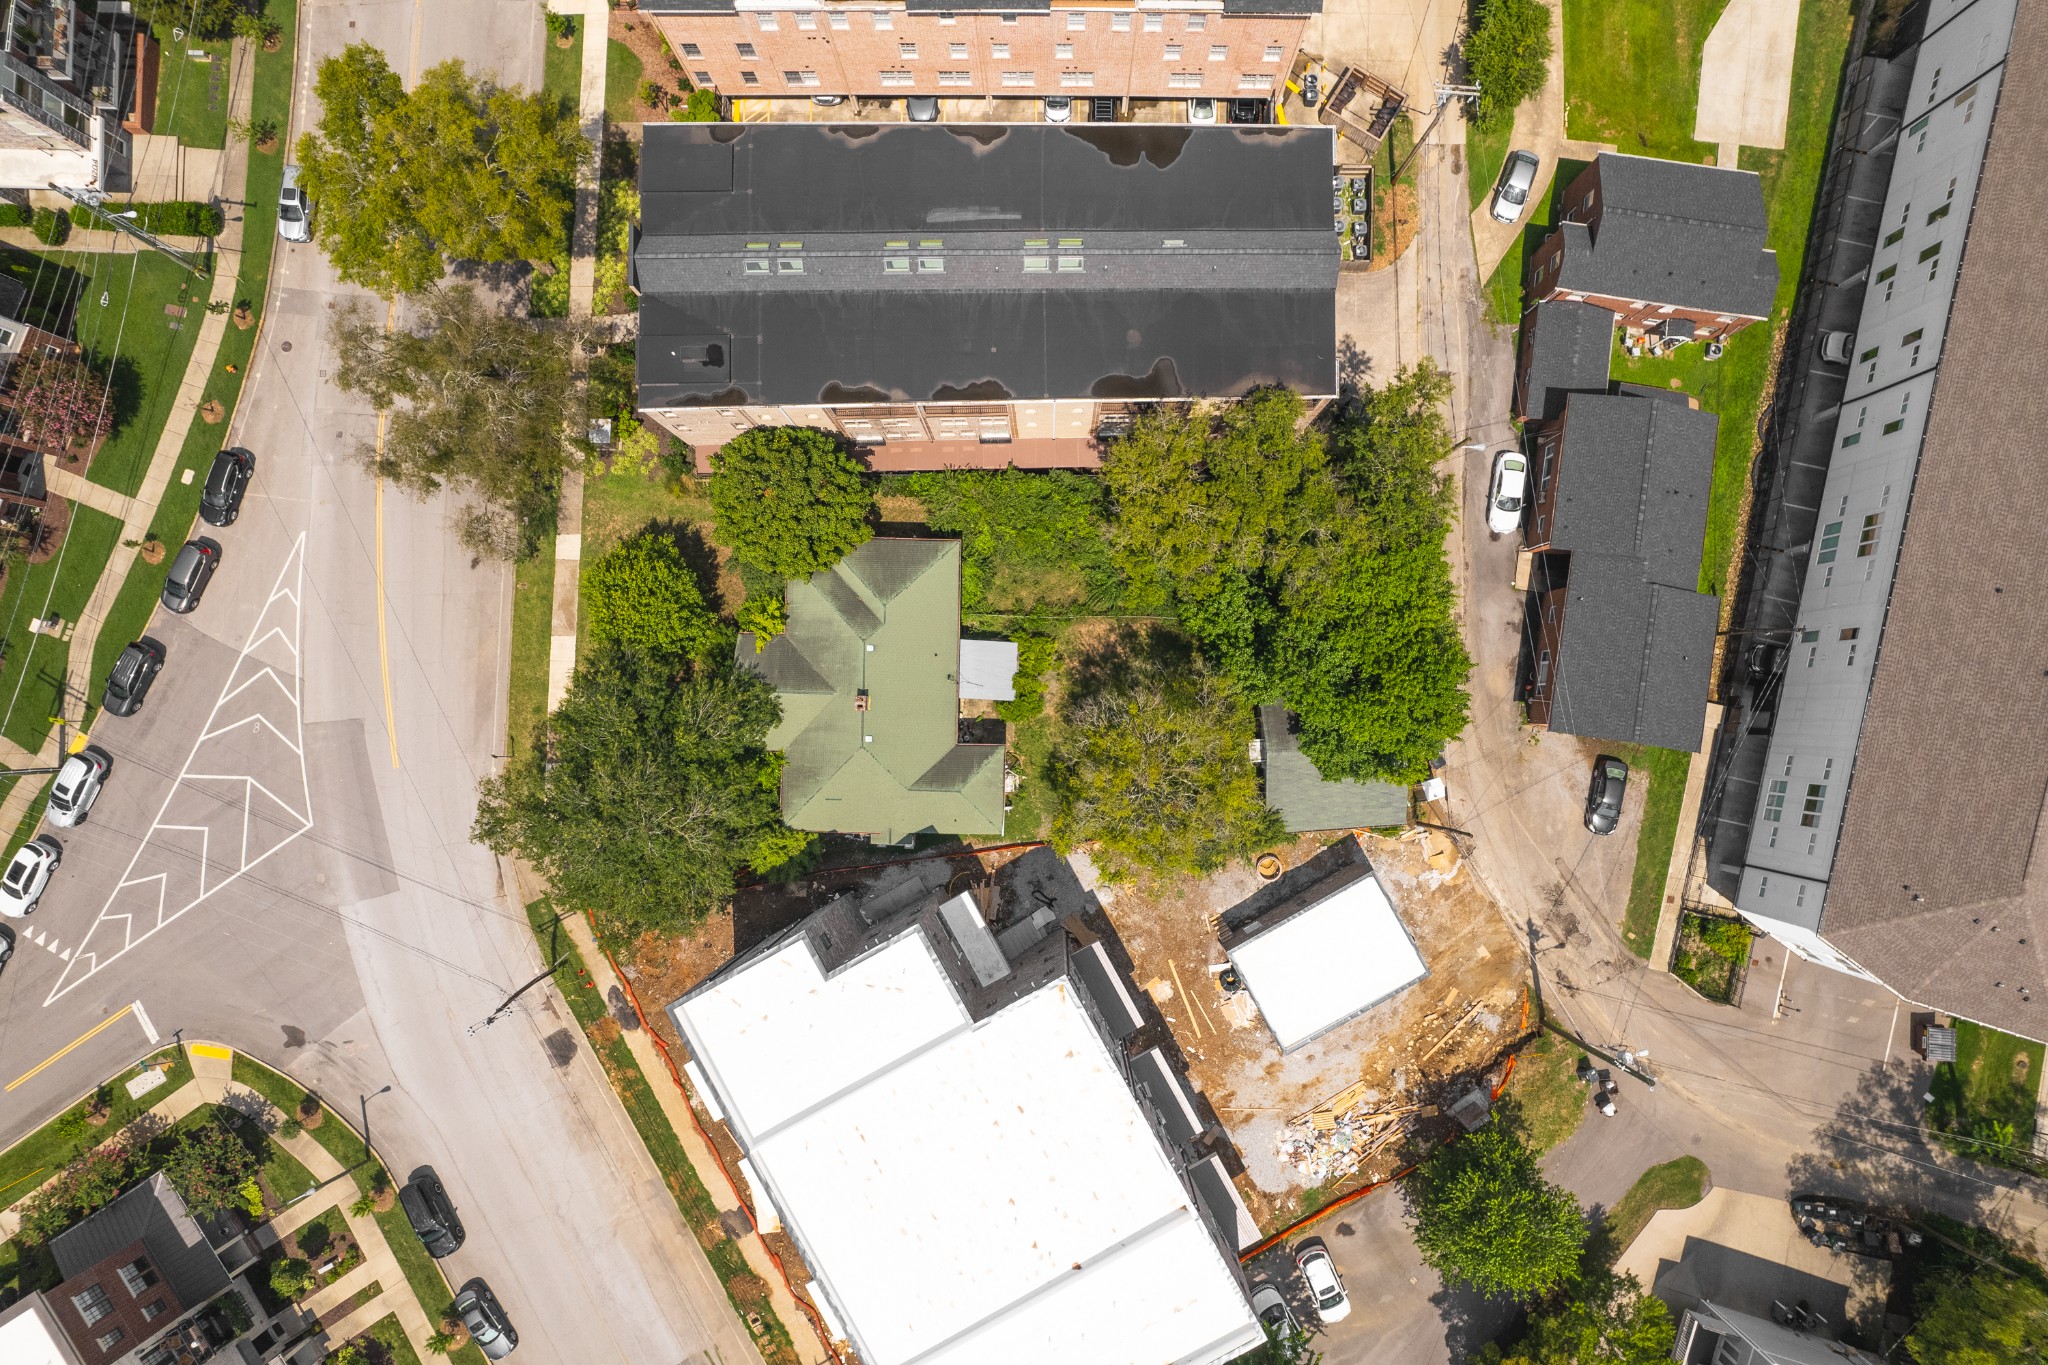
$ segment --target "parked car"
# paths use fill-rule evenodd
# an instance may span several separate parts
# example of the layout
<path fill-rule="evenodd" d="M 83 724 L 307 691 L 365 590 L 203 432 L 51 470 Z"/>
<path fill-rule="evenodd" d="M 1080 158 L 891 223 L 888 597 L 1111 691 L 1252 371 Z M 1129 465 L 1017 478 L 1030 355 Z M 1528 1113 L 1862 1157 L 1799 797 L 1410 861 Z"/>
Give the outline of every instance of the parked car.
<path fill-rule="evenodd" d="M 278 204 L 278 229 L 281 236 L 289 242 L 302 243 L 311 241 L 309 200 L 298 184 L 300 169 L 297 165 L 287 165 L 284 169 Z"/>
<path fill-rule="evenodd" d="M 10 960 L 13 954 L 15 943 L 15 935 L 11 928 L 0 924 L 0 968 L 4 968 L 5 964 Z"/>
<path fill-rule="evenodd" d="M 1527 483 L 1526 461 L 1516 450 L 1506 449 L 1496 455 L 1488 499 L 1487 523 L 1492 534 L 1502 535 L 1514 532 L 1520 526 Z"/>
<path fill-rule="evenodd" d="M 1504 224 L 1513 224 L 1519 220 L 1527 204 L 1540 163 L 1536 155 L 1518 149 L 1509 154 L 1492 200 L 1491 213 L 1495 220 Z"/>
<path fill-rule="evenodd" d="M 169 611 L 182 614 L 195 609 L 220 561 L 222 547 L 210 538 L 202 537 L 185 543 L 174 559 L 161 594 L 162 605 Z"/>
<path fill-rule="evenodd" d="M 1843 365 L 1849 364 L 1853 354 L 1854 333 L 1849 331 L 1831 330 L 1822 332 L 1819 342 L 1818 353 L 1824 362 Z"/>
<path fill-rule="evenodd" d="M 1585 813 L 1585 827 L 1597 836 L 1610 834 L 1617 828 L 1623 805 L 1629 773 L 1628 766 L 1621 759 L 1602 754 L 1594 760 Z"/>
<path fill-rule="evenodd" d="M 938 122 L 939 110 L 937 97 L 927 96 L 914 96 L 906 99 L 906 105 L 909 121 L 918 122 Z"/>
<path fill-rule="evenodd" d="M 1351 1306 L 1340 1277 L 1326 1247 L 1317 1239 L 1306 1245 L 1297 1255 L 1297 1265 L 1309 1289 L 1317 1313 L 1325 1324 L 1333 1324 L 1348 1316 Z"/>
<path fill-rule="evenodd" d="M 814 105 L 824 107 L 835 107 L 845 102 L 846 97 L 842 95 L 823 95 L 810 97 Z"/>
<path fill-rule="evenodd" d="M 465 1238 L 464 1229 L 442 1184 L 431 1172 L 422 1172 L 400 1189 L 399 1202 L 416 1234 L 432 1257 L 439 1259 L 459 1249 Z"/>
<path fill-rule="evenodd" d="M 0 877 L 0 915 L 19 918 L 33 911 L 62 858 L 63 848 L 54 838 L 44 835 L 31 841 L 18 850 Z"/>
<path fill-rule="evenodd" d="M 162 668 L 166 657 L 163 645 L 148 636 L 125 647 L 114 665 L 103 693 L 102 705 L 107 714 L 123 717 L 130 716 L 140 709 L 155 678 Z"/>
<path fill-rule="evenodd" d="M 1318 75 L 1314 72 L 1308 72 L 1304 76 L 1301 88 L 1302 104 L 1307 108 L 1314 108 L 1320 97 L 1320 84 Z"/>
<path fill-rule="evenodd" d="M 1259 99 L 1237 99 L 1228 102 L 1228 121 L 1233 124 L 1261 124 L 1267 122 L 1266 101 Z"/>
<path fill-rule="evenodd" d="M 1255 1315 L 1270 1336 L 1284 1342 L 1302 1332 L 1280 1291 L 1271 1285 L 1263 1285 L 1254 1290 L 1251 1301 Z"/>
<path fill-rule="evenodd" d="M 1043 104 L 1044 119 L 1050 123 L 1067 123 L 1071 121 L 1073 101 L 1071 97 L 1061 96 L 1045 97 Z"/>
<path fill-rule="evenodd" d="M 1216 100 L 1211 97 L 1190 98 L 1187 102 L 1187 121 L 1192 124 L 1214 124 L 1217 120 Z"/>
<path fill-rule="evenodd" d="M 474 1342 L 489 1359 L 503 1359 L 516 1349 L 519 1338 L 500 1305 L 484 1281 L 478 1277 L 466 1283 L 454 1301 L 453 1308 Z"/>
<path fill-rule="evenodd" d="M 107 774 L 111 767 L 111 758 L 103 749 L 90 745 L 70 756 L 60 768 L 51 787 L 46 809 L 46 817 L 53 826 L 69 828 L 83 822 L 102 789 Z"/>
<path fill-rule="evenodd" d="M 211 525 L 221 527 L 232 525 L 238 517 L 241 504 L 253 475 L 255 459 L 252 453 L 243 448 L 228 448 L 218 452 L 208 473 L 199 508 L 200 518 Z"/>

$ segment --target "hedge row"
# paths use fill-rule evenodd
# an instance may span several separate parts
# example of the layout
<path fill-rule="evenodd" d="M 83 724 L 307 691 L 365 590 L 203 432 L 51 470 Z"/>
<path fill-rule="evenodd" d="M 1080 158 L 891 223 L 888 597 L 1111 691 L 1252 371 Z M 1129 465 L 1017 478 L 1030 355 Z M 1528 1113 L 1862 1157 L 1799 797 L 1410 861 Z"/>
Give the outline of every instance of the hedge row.
<path fill-rule="evenodd" d="M 151 232 L 171 236 L 218 236 L 224 225 L 224 212 L 217 205 L 192 201 L 173 201 L 138 204 L 108 201 L 101 206 L 106 214 L 120 214 L 134 209 L 138 225 Z M 72 222 L 82 228 L 97 228 L 106 226 L 96 213 L 82 205 L 74 205 L 69 212 Z"/>

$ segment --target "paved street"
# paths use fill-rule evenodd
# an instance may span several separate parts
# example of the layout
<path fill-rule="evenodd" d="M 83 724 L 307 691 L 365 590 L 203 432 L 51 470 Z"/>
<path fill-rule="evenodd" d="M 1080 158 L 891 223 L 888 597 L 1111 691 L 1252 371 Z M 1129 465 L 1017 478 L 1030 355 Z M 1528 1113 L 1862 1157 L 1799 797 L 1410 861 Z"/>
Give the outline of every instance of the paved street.
<path fill-rule="evenodd" d="M 548 990 L 531 992 L 501 1025 L 475 1038 L 467 1031 L 544 965 L 496 858 L 467 839 L 477 784 L 502 748 L 510 572 L 456 547 L 448 498 L 420 503 L 365 476 L 355 451 L 377 435 L 373 413 L 331 386 L 323 332 L 331 301 L 347 294 L 313 246 L 281 247 L 260 346 L 230 439 L 257 452 L 256 483 L 237 525 L 219 533 L 224 564 L 197 613 L 153 622 L 169 663 L 139 716 L 101 721 L 93 735 L 116 759 L 109 785 L 87 826 L 63 833 L 67 859 L 0 983 L 0 1083 L 22 1078 L 0 1095 L 0 1142 L 20 1136 L 102 1076 L 175 1032 L 227 1042 L 292 1072 L 348 1113 L 368 1091 L 371 1135 L 401 1175 L 431 1163 L 459 1203 L 470 1237 L 446 1266 L 453 1281 L 485 1275 L 522 1331 L 522 1361 L 756 1361 L 759 1357 L 567 1013 Z M 530 0 L 302 0 L 295 119 L 306 120 L 314 63 L 350 42 L 374 42 L 405 72 L 458 55 L 507 82 L 539 85 L 542 11 Z M 47 1058 L 134 1001 L 143 1007 L 44 1065 Z M 269 231 L 268 205 L 250 213 Z"/>

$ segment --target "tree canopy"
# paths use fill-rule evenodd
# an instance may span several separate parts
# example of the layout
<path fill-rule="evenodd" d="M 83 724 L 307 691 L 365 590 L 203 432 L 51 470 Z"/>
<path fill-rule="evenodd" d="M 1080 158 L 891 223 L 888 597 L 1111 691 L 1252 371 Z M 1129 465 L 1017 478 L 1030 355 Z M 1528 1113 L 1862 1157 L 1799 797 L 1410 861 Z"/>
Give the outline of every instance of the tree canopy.
<path fill-rule="evenodd" d="M 1967 1273 L 1952 1272 L 1935 1279 L 1922 1295 L 1922 1314 L 1905 1343 L 1918 1365 L 2006 1365 L 2010 1362 L 2040 1360 L 2048 1351 L 2048 1293 L 2033 1281 L 1986 1268 Z"/>
<path fill-rule="evenodd" d="M 1538 0 L 1480 0 L 1475 22 L 1462 48 L 1472 82 L 1482 89 L 1472 120 L 1485 127 L 1501 127 L 1512 121 L 1518 106 L 1541 91 L 1547 78 L 1547 66 L 1552 54 L 1549 9 Z"/>
<path fill-rule="evenodd" d="M 1303 425 L 1300 397 L 1283 390 L 1265 390 L 1215 417 L 1166 409 L 1145 416 L 1112 450 L 1103 468 L 1113 505 L 1112 538 L 1118 565 L 1136 593 L 1169 595 L 1201 652 L 1253 702 L 1283 701 L 1300 714 L 1303 749 L 1326 777 L 1415 781 L 1466 721 L 1468 699 L 1461 689 L 1471 667 L 1455 625 L 1455 596 L 1442 544 L 1452 516 L 1448 484 L 1434 467 L 1450 444 L 1441 414 L 1449 377 L 1427 362 L 1363 397 L 1329 434 Z"/>
<path fill-rule="evenodd" d="M 1531 1313 L 1520 1339 L 1508 1348 L 1490 1348 L 1482 1357 L 1482 1365 L 1656 1365 L 1669 1359 L 1676 1332 L 1668 1307 L 1644 1290 L 1635 1276 L 1604 1273 L 1589 1277 L 1556 1305 Z"/>
<path fill-rule="evenodd" d="M 780 711 L 769 684 L 725 659 L 691 665 L 672 656 L 633 648 L 616 638 L 603 641 L 577 669 L 565 699 L 539 728 L 533 749 L 481 785 L 474 837 L 500 853 L 518 852 L 540 867 L 562 903 L 594 910 L 608 934 L 686 930 L 729 899 L 741 868 L 768 869 L 803 851 L 812 838 L 782 825 L 779 807 L 780 760 L 762 744 Z"/>
<path fill-rule="evenodd" d="M 1404 1184 L 1420 1257 L 1448 1280 L 1469 1283 L 1481 1292 L 1531 1303 L 1576 1279 L 1590 1227 L 1571 1193 L 1544 1180 L 1535 1152 L 1528 1146 L 1511 1105 L 1497 1107 L 1491 1123 L 1435 1151 Z"/>
<path fill-rule="evenodd" d="M 321 106 L 318 124 L 296 144 L 301 184 L 314 202 L 313 231 L 341 278 L 389 296 L 422 291 L 442 280 L 449 259 L 488 262 L 566 260 L 576 172 L 591 154 L 571 111 L 553 97 L 487 85 L 455 60 L 428 69 L 409 93 L 380 51 L 369 44 L 353 44 L 320 64 L 314 86 Z"/>
<path fill-rule="evenodd" d="M 756 570 L 781 578 L 802 578 L 829 567 L 873 536 L 874 496 L 866 473 L 834 434 L 804 427 L 756 427 L 732 439 L 714 457 L 708 492 L 715 512 L 715 539 Z"/>
<path fill-rule="evenodd" d="M 704 660 L 730 648 L 731 636 L 706 606 L 695 574 L 685 561 L 674 536 L 650 529 L 626 540 L 589 563 L 583 570 L 580 589 L 582 619 L 592 641 L 615 640 L 638 651 Z"/>
<path fill-rule="evenodd" d="M 191 1212 L 199 1216 L 213 1216 L 241 1205 L 240 1186 L 255 1176 L 262 1162 L 240 1135 L 223 1121 L 216 1119 L 183 1132 L 164 1165 L 164 1174 Z"/>
<path fill-rule="evenodd" d="M 1047 775 L 1057 799 L 1051 840 L 1063 852 L 1093 840 L 1095 860 L 1108 877 L 1127 877 L 1139 870 L 1206 874 L 1282 839 L 1280 820 L 1264 803 L 1259 779 L 1246 750 L 1254 732 L 1251 706 L 1229 680 L 1178 650 L 1170 637 L 1156 635 L 1123 637 L 1079 666 L 1059 716 Z"/>
<path fill-rule="evenodd" d="M 213 39 L 224 37 L 233 31 L 236 19 L 249 10 L 243 0 L 133 0 L 132 11 L 140 24 L 163 28 L 167 39 L 169 28 L 183 28 L 190 38 Z"/>
<path fill-rule="evenodd" d="M 473 494 L 516 524 L 521 548 L 529 548 L 552 528 L 562 472 L 573 454 L 562 433 L 577 400 L 572 361 L 581 334 L 559 324 L 543 326 L 499 312 L 468 286 L 457 285 L 426 293 L 407 309 L 408 325 L 386 332 L 382 319 L 359 298 L 339 303 L 330 324 L 338 386 L 392 412 L 382 453 L 365 452 L 377 473 L 420 495 L 448 485 Z M 467 539 L 480 551 L 501 548 Z"/>
<path fill-rule="evenodd" d="M 929 471 L 886 477 L 881 491 L 915 498 L 922 504 L 925 523 L 935 531 L 960 537 L 962 544 L 962 607 L 969 615 L 983 608 L 1008 611 L 1113 611 L 1118 605 L 1121 581 L 1107 543 L 1107 495 L 1100 479 L 1068 470 L 1029 471 L 1010 469 Z"/>

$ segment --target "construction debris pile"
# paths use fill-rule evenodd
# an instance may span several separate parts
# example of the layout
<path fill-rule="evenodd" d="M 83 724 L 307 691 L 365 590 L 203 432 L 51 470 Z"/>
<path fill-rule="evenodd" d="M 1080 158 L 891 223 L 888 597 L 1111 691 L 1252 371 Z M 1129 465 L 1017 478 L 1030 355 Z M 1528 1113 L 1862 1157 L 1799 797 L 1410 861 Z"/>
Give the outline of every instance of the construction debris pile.
<path fill-rule="evenodd" d="M 1415 1117 L 1434 1112 L 1434 1107 L 1415 1104 L 1379 1107 L 1379 1092 L 1360 1081 L 1290 1121 L 1281 1129 L 1277 1142 L 1280 1157 L 1300 1172 L 1308 1187 L 1323 1187 L 1352 1174 L 1408 1132 Z"/>

